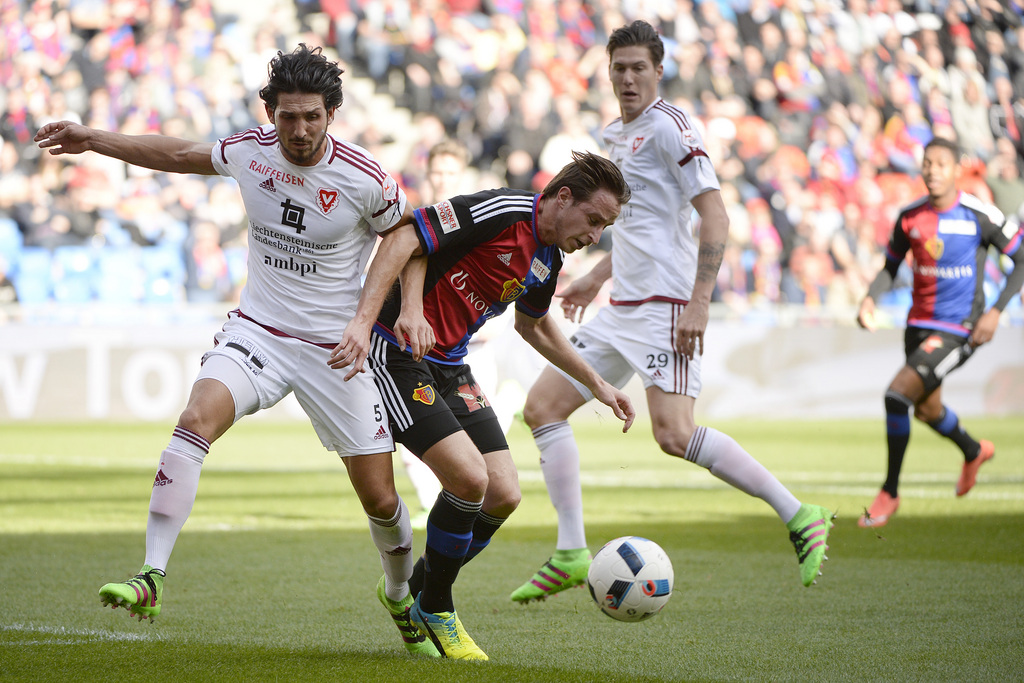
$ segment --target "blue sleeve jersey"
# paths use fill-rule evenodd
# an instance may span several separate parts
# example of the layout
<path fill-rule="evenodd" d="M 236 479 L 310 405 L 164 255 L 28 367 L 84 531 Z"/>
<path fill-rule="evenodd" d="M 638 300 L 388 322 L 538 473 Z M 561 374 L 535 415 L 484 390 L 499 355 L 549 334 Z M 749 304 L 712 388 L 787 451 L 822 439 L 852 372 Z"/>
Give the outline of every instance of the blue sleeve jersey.
<path fill-rule="evenodd" d="M 1015 256 L 1021 247 L 1021 233 L 1014 224 L 1007 224 L 998 210 L 969 194 L 961 193 L 956 204 L 940 213 L 924 198 L 903 209 L 898 219 L 886 252 L 887 266 L 893 272 L 909 251 L 913 256 L 913 295 L 907 323 L 911 326 L 944 331 L 967 337 L 984 309 L 985 302 L 983 289 L 984 265 L 988 249 L 991 245 L 1007 256 Z"/>
<path fill-rule="evenodd" d="M 428 256 L 424 287 L 424 316 L 435 332 L 436 344 L 426 357 L 435 363 L 461 364 L 471 337 L 488 319 L 501 315 L 513 301 L 518 311 L 535 318 L 546 315 L 556 288 L 557 277 L 562 265 L 562 254 L 556 245 L 543 245 L 537 234 L 536 213 L 539 196 L 529 192 L 507 189 L 497 189 L 456 197 L 416 210 L 414 215 L 417 232 L 423 251 Z M 394 290 L 385 303 L 374 330 L 391 343 L 398 343 L 393 330 L 400 311 L 400 298 Z"/>

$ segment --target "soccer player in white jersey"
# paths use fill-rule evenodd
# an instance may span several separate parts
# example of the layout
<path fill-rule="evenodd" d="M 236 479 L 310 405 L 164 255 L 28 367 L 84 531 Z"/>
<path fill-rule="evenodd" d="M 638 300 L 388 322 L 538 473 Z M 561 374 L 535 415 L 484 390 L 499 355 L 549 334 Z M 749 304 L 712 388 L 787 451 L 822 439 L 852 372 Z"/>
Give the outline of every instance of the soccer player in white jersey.
<path fill-rule="evenodd" d="M 656 442 L 665 452 L 711 470 L 712 474 L 742 491 L 765 500 L 786 524 L 797 552 L 803 584 L 809 586 L 819 574 L 833 515 L 823 507 L 802 504 L 771 474 L 730 437 L 714 429 L 694 424 L 694 405 L 701 388 L 700 365 L 710 301 L 726 243 L 728 220 L 715 172 L 689 114 L 658 97 L 664 47 L 655 29 L 646 22 L 636 21 L 613 32 L 608 42 L 609 74 L 622 116 L 604 130 L 604 143 L 633 193 L 613 227 L 613 250 L 588 273 L 562 291 L 562 308 L 569 319 L 579 319 L 609 276 L 612 280 L 611 302 L 571 338 L 579 353 L 611 384 L 620 388 L 636 373 L 643 379 Z M 584 387 L 549 365 L 530 390 L 523 414 L 539 448 L 542 472 L 559 520 L 556 551 L 535 575 L 511 594 L 512 601 L 523 602 L 539 599 L 584 582 L 590 562 L 584 527 L 578 451 L 568 417 L 593 397 Z M 701 217 L 698 239 L 691 218 L 694 208 Z"/>
<path fill-rule="evenodd" d="M 165 572 L 174 543 L 191 510 L 196 494 L 201 468 L 211 444 L 243 416 L 271 407 L 293 391 L 325 448 L 338 452 L 369 520 L 370 531 L 385 570 L 376 593 L 394 619 L 409 652 L 440 656 L 409 620 L 412 535 L 408 510 L 395 489 L 392 466 L 393 440 L 381 399 L 371 376 L 363 374 L 346 383 L 326 362 L 355 312 L 360 290 L 360 277 L 378 235 L 412 222 L 404 193 L 367 151 L 326 132 L 343 100 L 341 68 L 316 49 L 303 44 L 290 54 L 279 53 L 271 62 L 268 85 L 260 92 L 271 124 L 232 135 L 214 143 L 198 143 L 160 135 L 130 136 L 97 130 L 65 121 L 47 124 L 35 136 L 38 145 L 56 155 L 92 151 L 157 171 L 231 176 L 237 180 L 249 218 L 248 278 L 238 305 L 203 358 L 202 366 L 167 448 L 161 454 L 149 506 L 145 564 L 134 579 L 102 586 L 99 597 L 104 605 L 125 607 L 133 617 L 152 620 L 161 610 Z"/>

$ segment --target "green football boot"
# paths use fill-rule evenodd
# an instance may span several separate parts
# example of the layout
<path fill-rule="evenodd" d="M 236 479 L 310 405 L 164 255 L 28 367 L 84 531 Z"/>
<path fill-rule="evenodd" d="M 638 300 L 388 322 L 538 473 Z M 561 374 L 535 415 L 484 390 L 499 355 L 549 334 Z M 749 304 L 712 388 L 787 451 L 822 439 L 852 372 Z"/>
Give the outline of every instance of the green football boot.
<path fill-rule="evenodd" d="M 556 550 L 554 555 L 537 571 L 531 579 L 511 593 L 510 599 L 516 602 L 526 603 L 532 600 L 543 600 L 549 596 L 559 592 L 585 583 L 592 558 L 587 548 L 568 550 Z"/>
<path fill-rule="evenodd" d="M 101 604 L 115 609 L 121 607 L 127 609 L 131 617 L 136 617 L 141 621 L 148 618 L 151 623 L 160 612 L 162 600 L 165 572 L 145 564 L 136 576 L 124 582 L 108 583 L 100 588 L 99 593 Z"/>
<path fill-rule="evenodd" d="M 406 649 L 412 654 L 431 657 L 437 657 L 441 656 L 432 642 L 427 640 L 425 636 L 410 619 L 410 609 L 414 601 L 412 594 L 406 596 L 403 600 L 396 602 L 388 598 L 385 592 L 385 577 L 381 576 L 377 586 L 377 596 L 380 602 L 386 607 L 401 635 Z"/>
<path fill-rule="evenodd" d="M 802 582 L 805 587 L 811 586 L 821 574 L 821 564 L 828 559 L 825 553 L 828 548 L 827 541 L 835 517 L 831 511 L 821 506 L 803 504 L 797 513 L 787 524 L 790 534 L 790 539 L 794 546 L 798 559 Z"/>
<path fill-rule="evenodd" d="M 429 613 L 421 610 L 418 598 L 412 606 L 410 612 L 410 617 L 412 621 L 422 632 L 426 633 L 437 649 L 441 656 L 451 659 L 457 659 L 487 661 L 488 657 L 469 635 L 464 628 L 455 611 L 436 613 Z"/>

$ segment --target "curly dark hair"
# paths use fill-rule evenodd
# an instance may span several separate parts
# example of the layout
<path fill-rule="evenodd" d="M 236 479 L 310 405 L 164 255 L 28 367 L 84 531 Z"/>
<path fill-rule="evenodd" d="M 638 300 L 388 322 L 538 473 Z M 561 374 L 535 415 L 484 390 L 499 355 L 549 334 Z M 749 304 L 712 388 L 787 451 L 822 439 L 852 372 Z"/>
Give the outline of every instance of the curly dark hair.
<path fill-rule="evenodd" d="M 647 47 L 655 67 L 661 64 L 664 58 L 665 50 L 663 41 L 653 26 L 642 20 L 636 20 L 629 25 L 621 27 L 612 32 L 606 48 L 608 54 L 611 58 L 615 49 L 633 46 Z"/>
<path fill-rule="evenodd" d="M 308 48 L 303 42 L 294 51 L 287 55 L 279 51 L 268 66 L 269 82 L 259 93 L 262 100 L 273 110 L 277 109 L 279 94 L 284 93 L 308 93 L 319 94 L 323 97 L 325 107 L 329 112 L 341 105 L 343 101 L 341 74 L 345 71 L 336 63 L 329 61 L 324 55 L 321 47 Z"/>

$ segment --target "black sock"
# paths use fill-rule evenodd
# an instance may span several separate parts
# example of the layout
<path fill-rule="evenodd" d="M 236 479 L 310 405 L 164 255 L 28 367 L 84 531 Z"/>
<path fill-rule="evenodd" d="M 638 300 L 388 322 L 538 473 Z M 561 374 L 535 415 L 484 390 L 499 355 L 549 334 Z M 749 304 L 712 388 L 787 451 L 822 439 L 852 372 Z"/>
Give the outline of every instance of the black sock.
<path fill-rule="evenodd" d="M 937 433 L 950 439 L 959 447 L 963 454 L 966 462 L 972 462 L 980 452 L 980 444 L 975 440 L 961 427 L 957 414 L 943 405 L 943 412 L 938 420 L 928 423 Z"/>
<path fill-rule="evenodd" d="M 490 515 L 481 511 L 478 516 L 474 524 L 472 540 L 463 564 L 467 563 L 478 555 L 486 548 L 493 536 L 507 518 L 501 518 Z"/>
<path fill-rule="evenodd" d="M 888 391 L 885 397 L 887 444 L 888 448 L 888 462 L 886 479 L 881 488 L 894 498 L 898 496 L 898 483 L 904 457 L 909 442 L 910 432 L 910 421 L 909 410 L 913 404 L 910 399 L 894 391 Z"/>
<path fill-rule="evenodd" d="M 468 502 L 443 489 L 429 515 L 426 549 L 423 558 L 424 564 L 423 583 L 419 598 L 421 608 L 429 613 L 450 612 L 454 609 L 451 589 L 471 544 L 473 527 L 483 502 Z"/>

